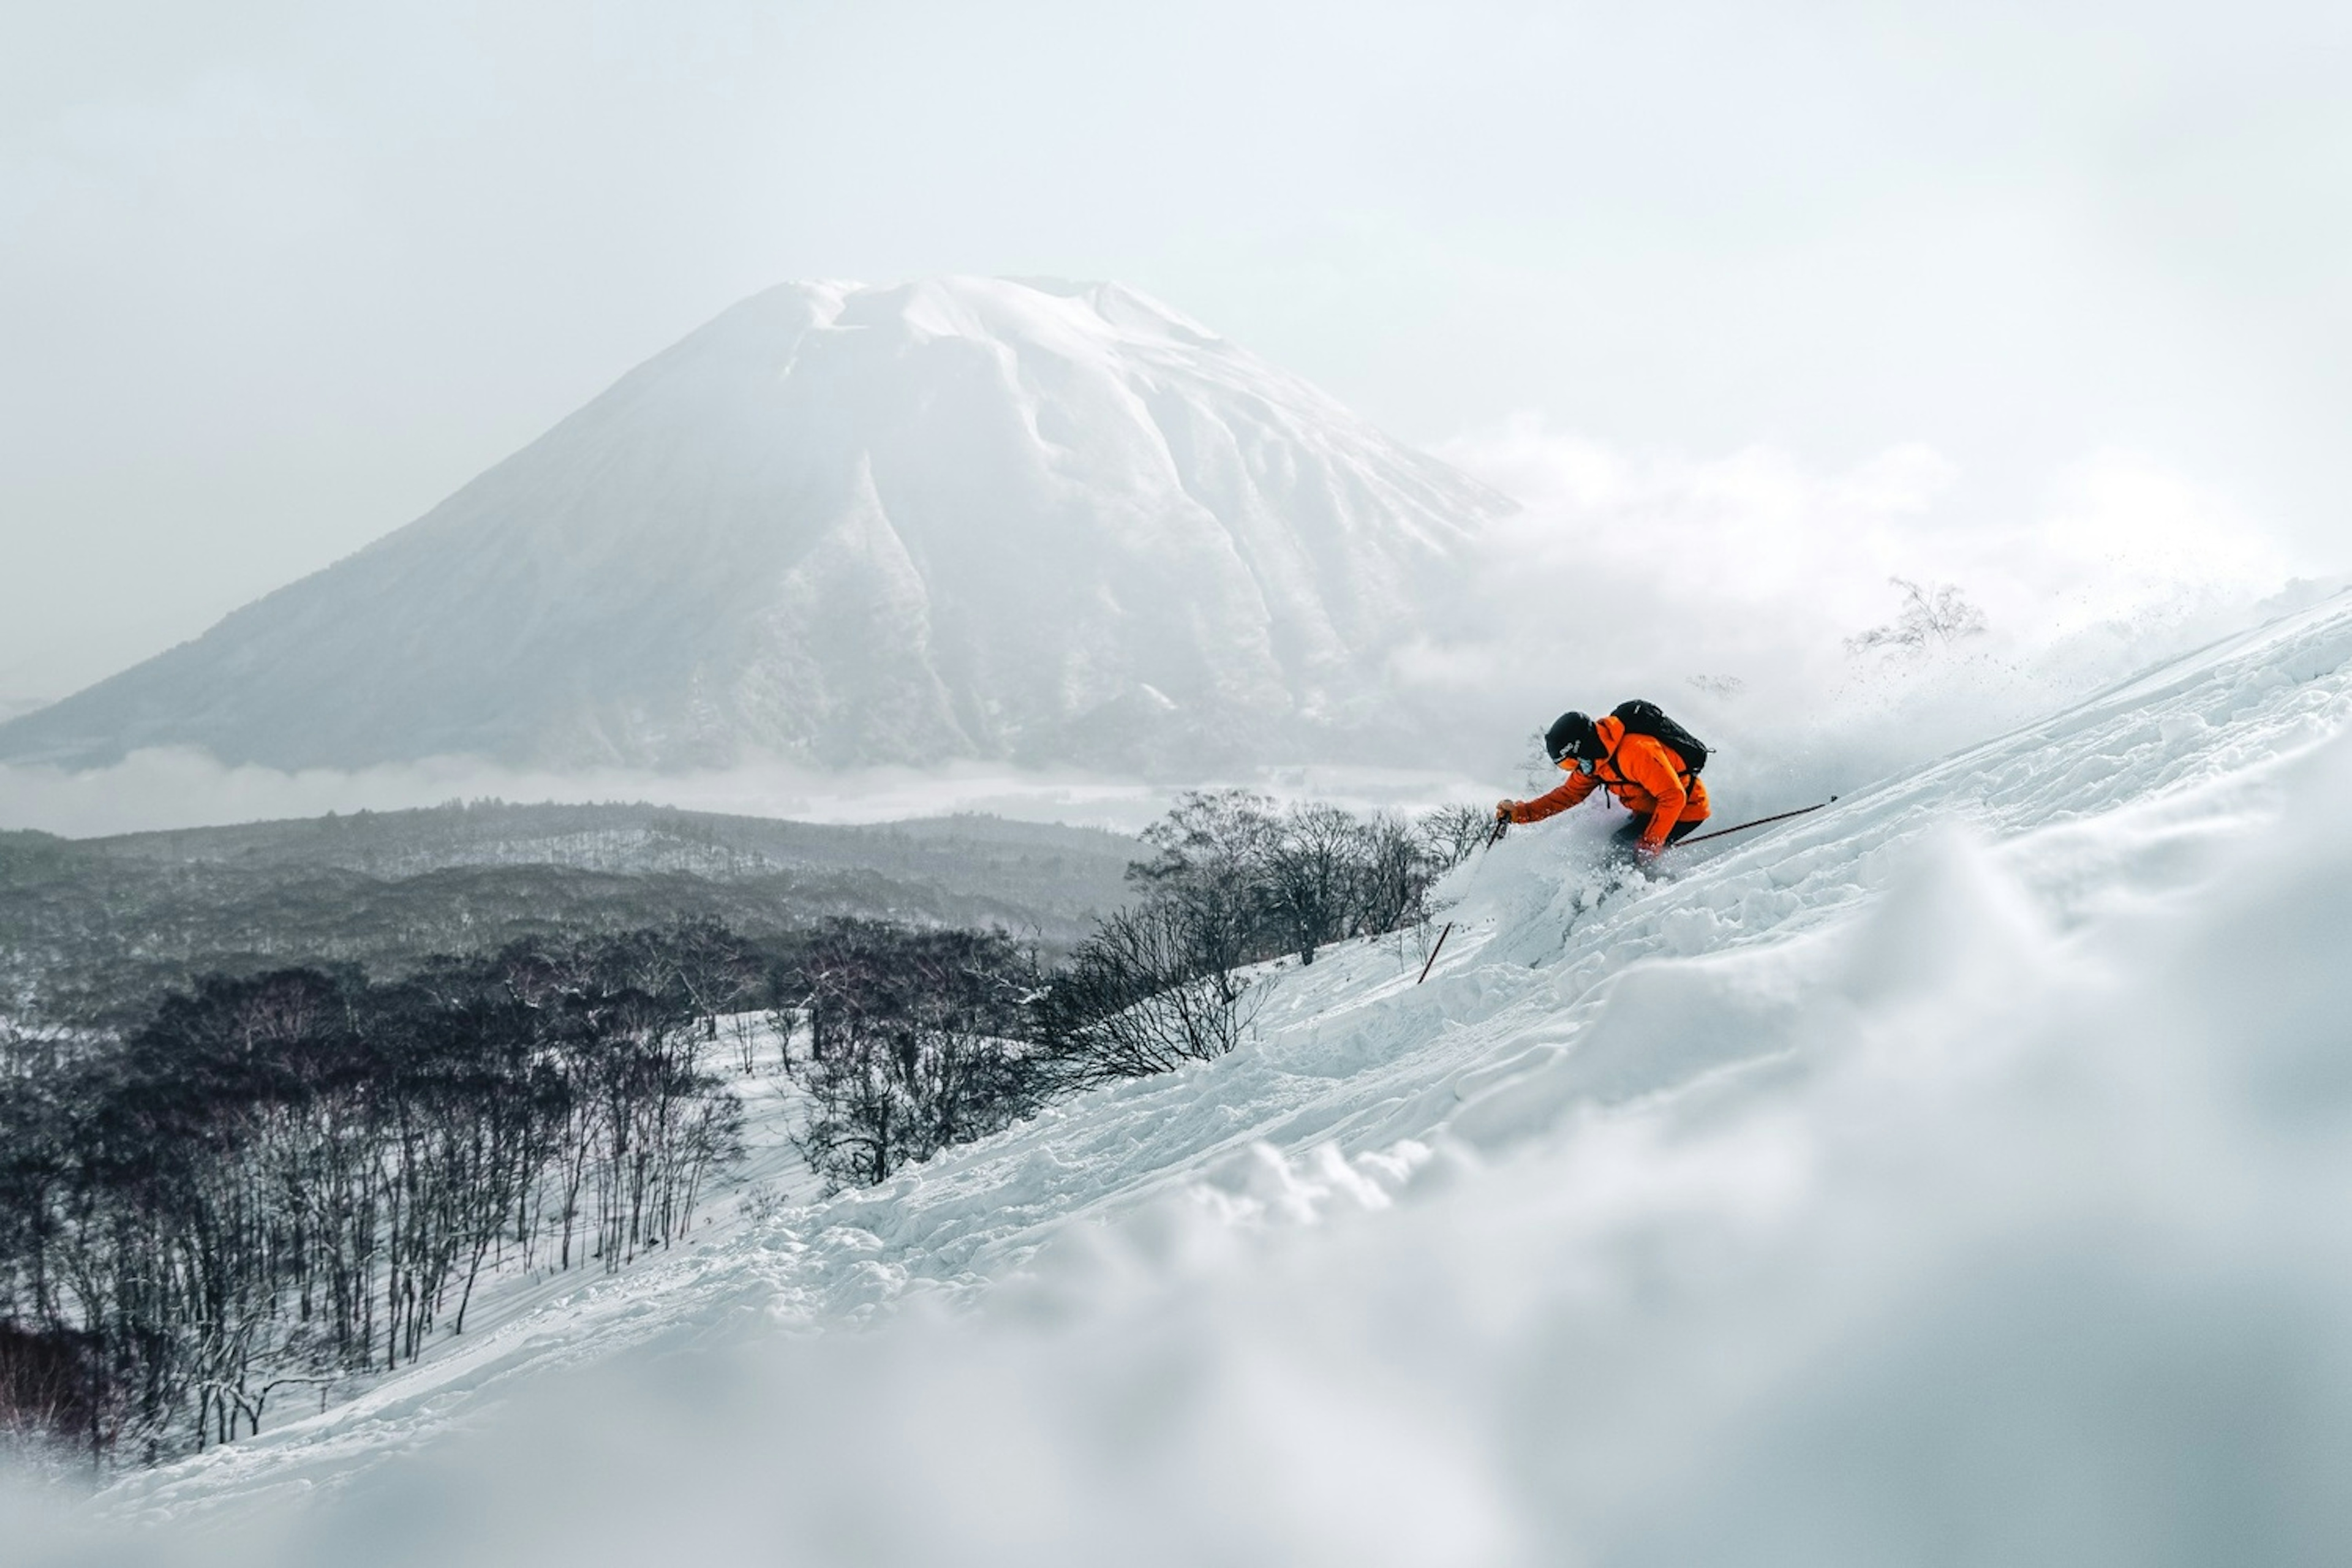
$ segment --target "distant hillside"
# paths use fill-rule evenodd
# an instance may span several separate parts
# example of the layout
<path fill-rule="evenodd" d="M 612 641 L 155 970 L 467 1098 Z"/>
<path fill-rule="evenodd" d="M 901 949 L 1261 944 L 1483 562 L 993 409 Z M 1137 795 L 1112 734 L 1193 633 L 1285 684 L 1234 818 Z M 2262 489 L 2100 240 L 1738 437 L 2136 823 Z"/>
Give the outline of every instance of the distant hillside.
<path fill-rule="evenodd" d="M 457 867 L 543 865 L 625 874 L 675 872 L 719 880 L 743 880 L 785 872 L 869 872 L 951 893 L 998 899 L 1034 912 L 1076 918 L 1120 900 L 1124 866 L 1137 853 L 1134 840 L 1106 831 L 966 814 L 877 825 L 831 825 L 698 812 L 646 805 L 519 805 L 481 801 L 428 808 L 133 834 L 77 842 L 109 858 L 156 863 L 334 868 L 390 879 Z"/>
<path fill-rule="evenodd" d="M 646 805 L 516 805 L 493 803 L 72 840 L 35 833 L 0 833 L 0 992 L 75 994 L 102 1007 L 131 1004 L 205 968 L 244 971 L 298 963 L 357 962 L 378 973 L 404 968 L 434 952 L 491 948 L 523 936 L 622 929 L 707 916 L 758 936 L 839 914 L 891 919 L 919 925 L 1001 925 L 1055 947 L 1072 942 L 1126 897 L 1122 872 L 1139 846 L 1112 833 L 970 816 L 849 827 L 688 812 Z"/>

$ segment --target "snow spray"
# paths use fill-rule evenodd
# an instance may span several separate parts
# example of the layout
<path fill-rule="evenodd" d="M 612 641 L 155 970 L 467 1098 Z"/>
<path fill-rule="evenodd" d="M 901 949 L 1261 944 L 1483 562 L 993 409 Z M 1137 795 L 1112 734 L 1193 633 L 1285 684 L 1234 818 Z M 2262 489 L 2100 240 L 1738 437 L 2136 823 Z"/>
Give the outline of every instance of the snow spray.
<path fill-rule="evenodd" d="M 1509 817 L 1498 816 L 1489 835 L 1478 851 L 1479 858 L 1464 888 L 1464 897 L 1467 896 L 1470 886 L 1475 885 L 1478 872 L 1483 868 L 1485 854 L 1507 834 L 1510 822 Z M 1416 982 L 1416 985 L 1424 983 L 1454 923 L 1449 920 L 1443 928 Z"/>

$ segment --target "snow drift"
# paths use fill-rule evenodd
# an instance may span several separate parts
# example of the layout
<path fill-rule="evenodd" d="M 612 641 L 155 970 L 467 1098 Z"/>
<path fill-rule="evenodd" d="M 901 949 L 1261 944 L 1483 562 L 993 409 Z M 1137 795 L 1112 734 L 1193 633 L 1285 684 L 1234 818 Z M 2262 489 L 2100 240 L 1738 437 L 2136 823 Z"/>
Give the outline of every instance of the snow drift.
<path fill-rule="evenodd" d="M 667 1265 L 578 1286 L 346 1407 L 115 1487 L 100 1508 L 164 1525 L 40 1548 L 49 1561 L 181 1557 L 465 1564 L 705 1556 L 808 1563 L 2113 1564 L 2336 1563 L 2352 1551 L 2352 1044 L 2341 958 L 2352 941 L 2352 599 L 2342 595 L 1766 836 L 1693 851 L 1657 882 L 1596 869 L 1602 819 L 1521 832 L 1455 876 L 1456 928 L 1424 986 L 1413 941 L 1368 942 L 1266 976 L 1255 1040 L 1225 1060 L 1094 1095 L 859 1194 L 745 1215 Z"/>
<path fill-rule="evenodd" d="M 1375 709 L 1389 655 L 1446 609 L 1472 531 L 1509 503 L 1442 464 L 1395 446 L 1320 393 L 1137 292 L 1116 286 L 951 278 L 888 288 L 799 282 L 743 300 L 405 529 L 233 615 L 202 637 L 0 729 L 0 759 L 89 768 L 146 747 L 201 747 L 229 765 L 348 769 L 457 754 L 537 769 L 721 767 L 758 758 L 831 768 L 971 758 L 1202 775 L 1235 763 L 1393 756 L 1403 742 L 1397 716 Z"/>

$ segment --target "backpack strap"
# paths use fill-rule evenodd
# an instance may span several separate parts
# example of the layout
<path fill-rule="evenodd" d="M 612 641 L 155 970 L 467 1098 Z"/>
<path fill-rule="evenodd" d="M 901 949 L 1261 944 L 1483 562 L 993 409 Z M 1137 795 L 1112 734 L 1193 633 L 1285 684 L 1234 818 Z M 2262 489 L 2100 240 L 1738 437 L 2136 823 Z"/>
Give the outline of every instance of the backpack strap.
<path fill-rule="evenodd" d="M 1695 786 L 1698 775 L 1687 764 L 1680 751 L 1656 736 L 1644 736 L 1666 754 L 1673 763 L 1677 781 L 1684 785 L 1686 793 Z M 1621 738 L 1618 747 L 1608 752 L 1595 766 L 1596 775 L 1601 765 L 1611 765 L 1619 783 L 1633 783 L 1614 763 L 1615 756 L 1626 740 L 1633 738 L 1635 732 L 1627 730 Z"/>

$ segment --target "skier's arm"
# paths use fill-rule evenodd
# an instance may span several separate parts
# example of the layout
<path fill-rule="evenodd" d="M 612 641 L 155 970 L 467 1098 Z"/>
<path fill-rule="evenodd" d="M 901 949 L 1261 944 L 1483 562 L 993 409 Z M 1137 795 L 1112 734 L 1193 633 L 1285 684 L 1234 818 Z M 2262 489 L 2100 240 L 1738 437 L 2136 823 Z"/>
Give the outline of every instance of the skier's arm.
<path fill-rule="evenodd" d="M 1515 824 L 1526 824 L 1542 820 L 1575 805 L 1591 794 L 1597 784 L 1595 778 L 1580 771 L 1572 772 L 1565 782 L 1546 795 L 1528 801 L 1514 803 L 1510 808 L 1510 820 Z"/>
<path fill-rule="evenodd" d="M 1667 836 L 1679 820 L 1687 802 L 1687 795 L 1675 766 L 1656 742 L 1640 743 L 1631 737 L 1616 752 L 1615 763 L 1621 773 L 1650 793 L 1656 803 L 1637 848 L 1645 856 L 1655 856 L 1666 847 Z"/>

